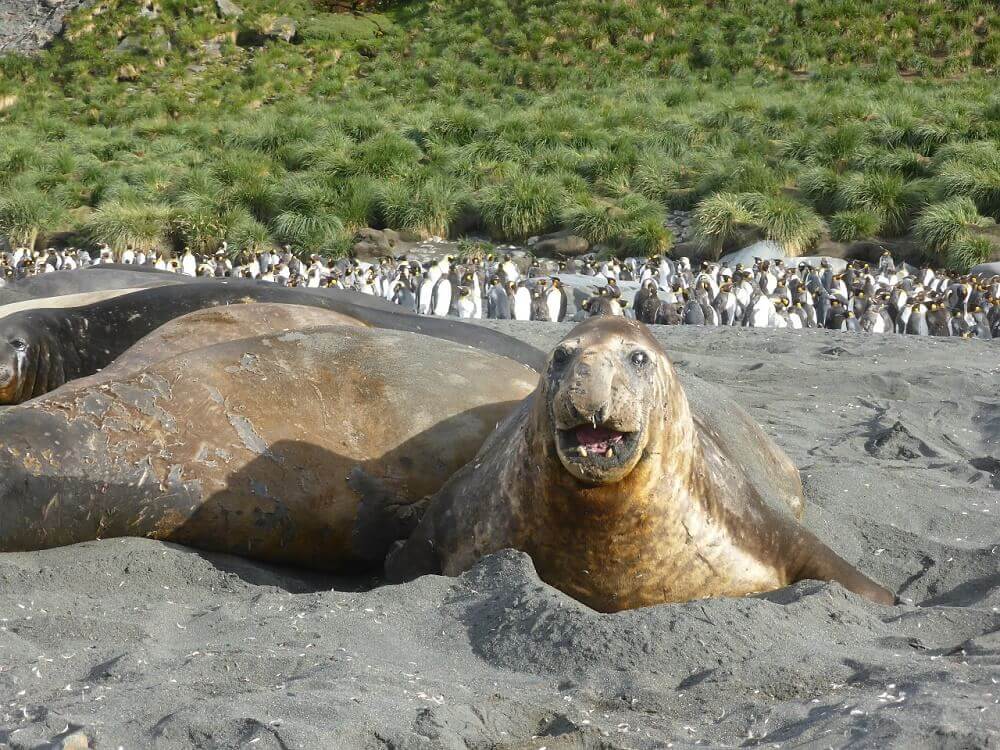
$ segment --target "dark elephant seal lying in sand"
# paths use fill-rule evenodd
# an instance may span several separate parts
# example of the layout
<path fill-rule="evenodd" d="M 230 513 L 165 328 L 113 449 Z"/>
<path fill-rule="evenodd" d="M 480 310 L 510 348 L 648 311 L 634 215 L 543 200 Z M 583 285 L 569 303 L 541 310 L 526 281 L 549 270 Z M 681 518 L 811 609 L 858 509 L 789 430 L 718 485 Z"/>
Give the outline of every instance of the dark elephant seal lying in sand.
<path fill-rule="evenodd" d="M 798 523 L 795 505 L 765 500 L 773 495 L 756 485 L 716 438 L 725 426 L 710 426 L 693 416 L 686 396 L 662 347 L 643 325 L 621 318 L 594 318 L 576 327 L 553 351 L 537 388 L 485 444 L 474 460 L 448 481 L 432 499 L 414 534 L 386 560 L 389 579 L 400 580 L 431 572 L 455 575 L 468 569 L 481 557 L 509 546 L 529 553 L 542 579 L 597 610 L 608 612 L 668 602 L 769 591 L 803 579 L 832 580 L 878 603 L 893 604 L 893 594 L 859 572 Z M 764 462 L 764 447 L 750 446 L 742 461 Z"/>
<path fill-rule="evenodd" d="M 453 319 L 431 318 L 409 313 L 390 303 L 349 291 L 288 288 L 274 284 L 234 280 L 221 280 L 150 288 L 83 305 L 54 309 L 43 307 L 16 312 L 0 319 L 0 404 L 15 404 L 36 397 L 72 380 L 87 376 L 105 367 L 145 335 L 173 319 L 198 309 L 249 302 L 297 304 L 335 311 L 367 325 L 394 330 L 411 331 L 485 349 L 537 367 L 542 353 L 501 333 Z"/>
<path fill-rule="evenodd" d="M 417 334 L 351 326 L 330 326 L 217 344 L 160 361 L 144 369 L 89 383 L 82 380 L 0 413 L 0 551 L 32 550 L 118 536 L 142 536 L 274 562 L 328 570 L 381 565 L 389 545 L 413 528 L 411 504 L 434 492 L 474 455 L 491 431 L 536 386 L 537 372 L 506 358 Z"/>

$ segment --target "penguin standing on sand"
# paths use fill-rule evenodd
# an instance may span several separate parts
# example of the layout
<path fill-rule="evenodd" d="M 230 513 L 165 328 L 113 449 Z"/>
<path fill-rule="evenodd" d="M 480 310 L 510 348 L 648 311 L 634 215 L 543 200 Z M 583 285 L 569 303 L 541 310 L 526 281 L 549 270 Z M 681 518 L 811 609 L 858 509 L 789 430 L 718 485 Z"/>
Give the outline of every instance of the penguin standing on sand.
<path fill-rule="evenodd" d="M 431 280 L 431 275 L 429 270 L 423 272 L 420 285 L 418 291 L 418 314 L 427 315 L 431 314 L 431 308 L 432 296 L 435 282 Z"/>
<path fill-rule="evenodd" d="M 712 303 L 719 320 L 719 325 L 726 326 L 736 325 L 736 315 L 739 304 L 733 291 L 733 283 L 728 281 L 719 287 L 719 291 Z"/>
<path fill-rule="evenodd" d="M 928 335 L 940 337 L 949 337 L 952 335 L 951 324 L 951 317 L 945 307 L 937 301 L 933 301 L 928 305 L 925 317 L 928 331 Z"/>
<path fill-rule="evenodd" d="M 470 288 L 462 286 L 459 290 L 457 297 L 456 306 L 458 317 L 462 319 L 470 319 L 475 317 L 476 308 L 473 301 Z"/>
<path fill-rule="evenodd" d="M 568 303 L 566 291 L 558 277 L 552 277 L 552 286 L 545 292 L 546 304 L 548 311 L 548 319 L 553 322 L 561 322 L 565 319 Z"/>
<path fill-rule="evenodd" d="M 926 336 L 929 335 L 925 312 L 922 304 L 917 303 L 910 306 L 910 313 L 907 319 L 905 333 L 912 335 Z"/>
<path fill-rule="evenodd" d="M 196 258 L 189 248 L 186 248 L 181 260 L 181 273 L 188 276 L 195 277 L 197 274 L 198 266 L 198 262 Z"/>
<path fill-rule="evenodd" d="M 837 331 L 844 330 L 844 325 L 847 315 L 846 307 L 838 297 L 831 297 L 829 301 L 830 305 L 825 327 L 828 329 Z"/>
<path fill-rule="evenodd" d="M 962 311 L 957 309 L 952 311 L 951 327 L 953 336 L 964 338 L 970 338 L 972 334 L 971 327 Z"/>
<path fill-rule="evenodd" d="M 531 293 L 531 320 L 535 321 L 550 322 L 548 305 L 543 287 L 536 287 Z"/>
<path fill-rule="evenodd" d="M 706 323 L 704 311 L 701 304 L 697 299 L 693 298 L 685 291 L 684 293 L 683 320 L 684 324 L 689 325 L 699 325 L 704 326 Z"/>
<path fill-rule="evenodd" d="M 507 282 L 514 286 L 513 295 L 512 316 L 514 320 L 525 321 L 531 320 L 532 302 L 531 294 L 528 288 L 522 284 L 515 285 L 514 282 Z"/>
<path fill-rule="evenodd" d="M 448 315 L 451 309 L 453 296 L 452 283 L 450 279 L 447 275 L 441 275 L 434 285 L 431 296 L 431 313 L 436 316 L 443 317 Z"/>
<path fill-rule="evenodd" d="M 490 280 L 489 289 L 486 299 L 486 318 L 496 320 L 507 320 L 511 319 L 511 307 L 509 298 L 507 292 L 501 284 L 499 277 L 495 277 Z"/>
<path fill-rule="evenodd" d="M 408 311 L 416 312 L 417 304 L 415 296 L 406 284 L 398 281 L 395 285 L 395 291 L 392 300 L 392 302 L 402 307 Z"/>
<path fill-rule="evenodd" d="M 500 266 L 500 269 L 508 282 L 517 283 L 520 278 L 520 274 L 510 255 L 505 255 L 503 261 Z"/>
<path fill-rule="evenodd" d="M 991 330 L 991 326 L 988 319 L 987 314 L 981 306 L 977 305 L 970 310 L 975 322 L 972 328 L 974 334 L 977 338 L 985 340 L 992 340 L 993 338 Z"/>

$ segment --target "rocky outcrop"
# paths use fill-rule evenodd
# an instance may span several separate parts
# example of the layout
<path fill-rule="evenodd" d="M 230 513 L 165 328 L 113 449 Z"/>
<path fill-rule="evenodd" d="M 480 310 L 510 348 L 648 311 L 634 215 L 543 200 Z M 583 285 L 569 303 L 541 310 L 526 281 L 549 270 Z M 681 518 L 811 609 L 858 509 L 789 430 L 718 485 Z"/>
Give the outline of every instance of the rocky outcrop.
<path fill-rule="evenodd" d="M 590 249 L 590 243 L 584 238 L 567 231 L 563 231 L 529 239 L 528 243 L 535 255 L 558 257 L 574 257 L 587 253 Z"/>
<path fill-rule="evenodd" d="M 19 53 L 31 53 L 44 47 L 61 32 L 65 16 L 88 0 L 0 0 L 0 55 L 14 52 Z"/>

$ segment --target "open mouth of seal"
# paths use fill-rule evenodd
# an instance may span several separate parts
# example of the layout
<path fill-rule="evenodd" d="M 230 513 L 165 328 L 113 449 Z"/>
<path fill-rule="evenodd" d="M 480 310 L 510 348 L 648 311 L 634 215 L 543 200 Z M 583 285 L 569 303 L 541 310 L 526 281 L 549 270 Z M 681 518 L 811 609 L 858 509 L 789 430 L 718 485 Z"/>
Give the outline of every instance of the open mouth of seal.
<path fill-rule="evenodd" d="M 594 425 L 589 423 L 570 428 L 556 430 L 556 444 L 557 452 L 566 469 L 579 478 L 591 481 L 601 481 L 632 463 L 639 449 L 641 433 L 619 431 L 608 425 Z"/>

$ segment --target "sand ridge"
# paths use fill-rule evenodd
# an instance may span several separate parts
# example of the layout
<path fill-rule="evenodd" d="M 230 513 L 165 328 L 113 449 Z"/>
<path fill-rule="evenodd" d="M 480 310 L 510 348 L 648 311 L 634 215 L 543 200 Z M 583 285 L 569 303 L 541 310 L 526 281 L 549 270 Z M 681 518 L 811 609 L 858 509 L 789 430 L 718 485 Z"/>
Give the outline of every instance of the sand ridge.
<path fill-rule="evenodd" d="M 657 327 L 657 333 L 685 381 L 694 376 L 725 386 L 800 467 L 806 492 L 805 524 L 853 564 L 900 593 L 907 605 L 883 609 L 833 586 L 810 581 L 756 598 L 708 600 L 600 616 L 540 582 L 527 556 L 510 550 L 487 558 L 460 578 L 425 577 L 407 585 L 369 589 L 372 579 L 331 579 L 143 540 L 110 540 L 43 552 L 0 555 L 0 745 L 37 748 L 83 731 L 101 747 L 407 748 L 634 748 L 746 746 L 992 747 L 1000 743 L 1000 572 L 1000 353 L 992 342 L 804 331 Z M 570 327 L 564 324 L 487 323 L 547 349 Z"/>

